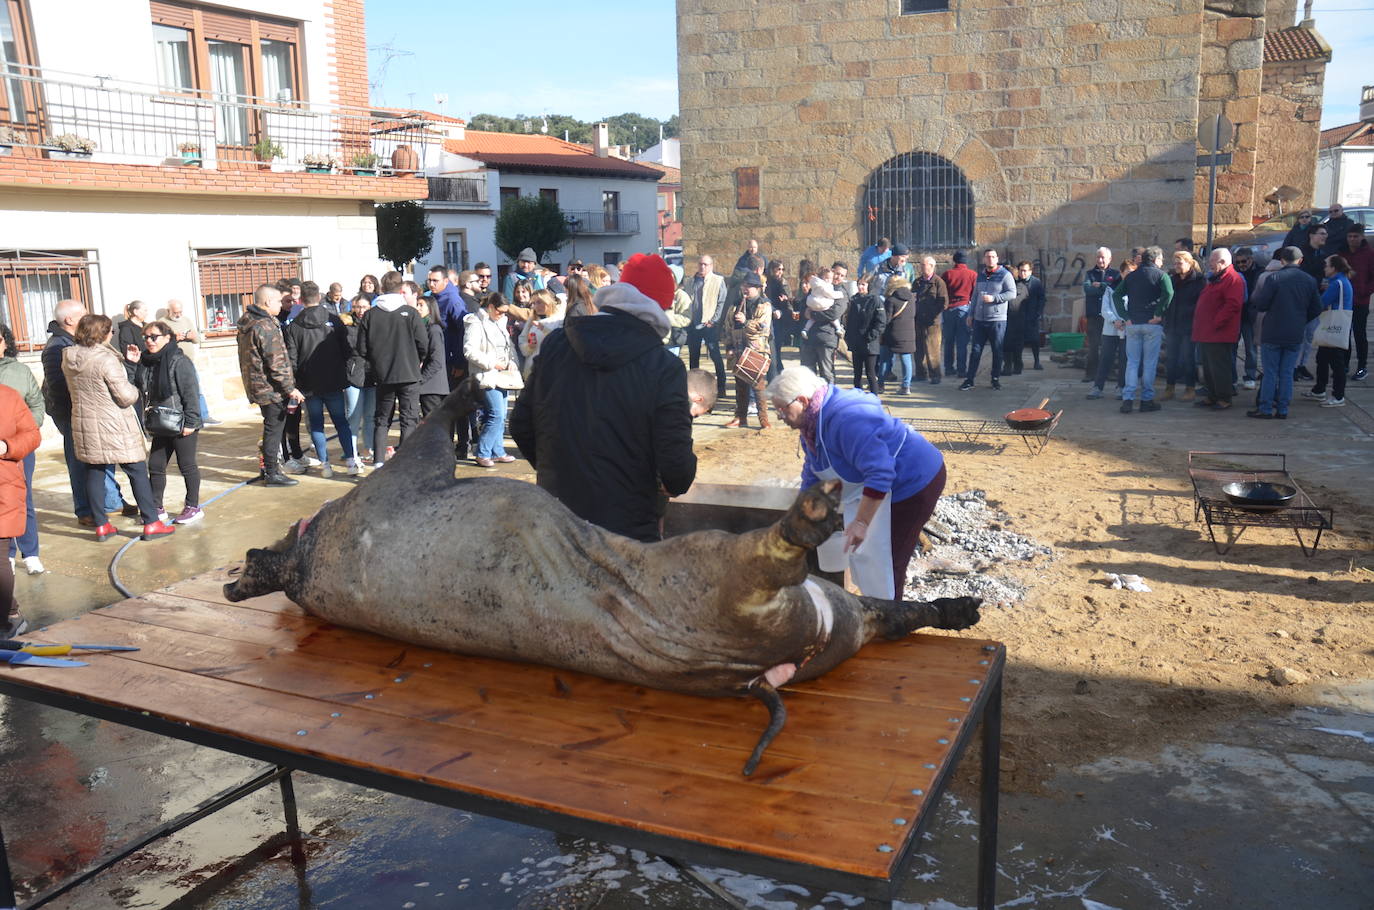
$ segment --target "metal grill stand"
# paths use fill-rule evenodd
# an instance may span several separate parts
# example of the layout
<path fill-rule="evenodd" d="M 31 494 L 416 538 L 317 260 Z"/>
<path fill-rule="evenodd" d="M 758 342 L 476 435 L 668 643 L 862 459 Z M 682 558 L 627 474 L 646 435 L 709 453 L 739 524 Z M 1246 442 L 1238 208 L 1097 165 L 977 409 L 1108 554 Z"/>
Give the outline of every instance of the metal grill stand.
<path fill-rule="evenodd" d="M 1202 517 L 1217 554 L 1226 554 L 1248 527 L 1292 528 L 1304 555 L 1310 557 L 1315 554 L 1323 532 L 1333 527 L 1334 511 L 1314 503 L 1287 471 L 1285 454 L 1280 453 L 1240 453 L 1189 451 L 1188 456 L 1188 473 L 1194 489 L 1194 521 Z M 1298 492 L 1291 502 L 1281 507 L 1248 508 L 1234 504 L 1222 490 L 1223 484 L 1238 482 L 1269 482 L 1291 486 Z M 1303 534 L 1309 531 L 1316 532 L 1310 545 L 1305 541 Z M 1216 528 L 1224 529 L 1225 542 L 1218 539 Z"/>
<path fill-rule="evenodd" d="M 1016 429 L 1009 426 L 1003 418 L 991 419 L 976 418 L 970 419 L 905 418 L 905 422 L 937 444 L 988 445 L 993 445 L 989 440 L 996 439 L 1000 441 L 1004 450 L 1011 437 L 1021 438 L 1031 456 L 1039 454 L 1047 445 L 1063 414 L 1060 409 L 1045 426 L 1032 429 Z"/>

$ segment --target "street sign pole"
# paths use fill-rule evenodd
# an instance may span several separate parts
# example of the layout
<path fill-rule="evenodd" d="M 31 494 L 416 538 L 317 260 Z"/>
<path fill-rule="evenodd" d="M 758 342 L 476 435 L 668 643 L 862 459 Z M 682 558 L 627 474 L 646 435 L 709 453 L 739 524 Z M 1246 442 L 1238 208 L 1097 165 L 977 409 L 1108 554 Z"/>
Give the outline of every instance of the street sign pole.
<path fill-rule="evenodd" d="M 1215 209 L 1217 162 L 1217 155 L 1219 151 L 1217 143 L 1220 137 L 1220 130 L 1214 130 L 1209 169 L 1208 209 L 1207 218 L 1206 249 L 1209 256 L 1212 250 L 1215 223 L 1214 219 Z"/>

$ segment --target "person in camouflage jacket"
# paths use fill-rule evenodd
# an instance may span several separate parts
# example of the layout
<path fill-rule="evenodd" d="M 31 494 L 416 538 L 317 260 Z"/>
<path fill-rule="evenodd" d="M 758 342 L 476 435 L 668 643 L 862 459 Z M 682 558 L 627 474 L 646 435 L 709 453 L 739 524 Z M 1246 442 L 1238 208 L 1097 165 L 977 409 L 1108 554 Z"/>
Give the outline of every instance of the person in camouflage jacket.
<path fill-rule="evenodd" d="M 255 290 L 253 302 L 237 323 L 237 341 L 241 375 L 246 394 L 261 410 L 264 423 L 262 446 L 262 481 L 269 486 L 290 486 L 299 482 L 281 472 L 280 455 L 288 404 L 298 405 L 305 398 L 297 388 L 277 315 L 281 307 L 281 292 L 270 285 L 262 285 Z"/>

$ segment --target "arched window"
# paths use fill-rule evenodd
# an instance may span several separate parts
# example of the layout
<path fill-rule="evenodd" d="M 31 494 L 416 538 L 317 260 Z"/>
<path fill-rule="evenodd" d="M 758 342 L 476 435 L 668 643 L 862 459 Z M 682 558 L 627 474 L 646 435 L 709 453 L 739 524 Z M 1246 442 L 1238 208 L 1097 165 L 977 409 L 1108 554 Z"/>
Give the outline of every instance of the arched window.
<path fill-rule="evenodd" d="M 860 216 L 865 247 L 883 237 L 910 246 L 913 252 L 940 252 L 974 246 L 974 210 L 973 193 L 962 171 L 948 160 L 929 152 L 908 152 L 890 159 L 871 173 L 866 184 Z"/>

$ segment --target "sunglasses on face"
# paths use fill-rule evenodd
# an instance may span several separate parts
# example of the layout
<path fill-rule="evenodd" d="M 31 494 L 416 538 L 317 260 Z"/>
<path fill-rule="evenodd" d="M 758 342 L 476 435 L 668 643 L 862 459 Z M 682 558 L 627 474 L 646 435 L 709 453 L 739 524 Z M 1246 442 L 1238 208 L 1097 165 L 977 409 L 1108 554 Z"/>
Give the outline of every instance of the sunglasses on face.
<path fill-rule="evenodd" d="M 154 341 L 168 336 L 162 333 L 148 333 L 143 336 L 146 341 Z"/>

